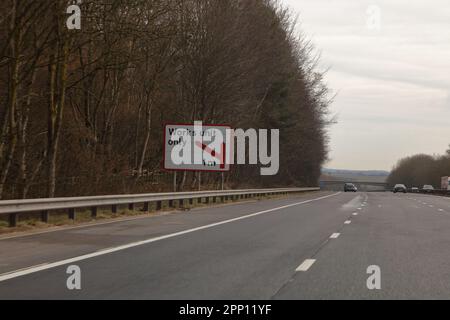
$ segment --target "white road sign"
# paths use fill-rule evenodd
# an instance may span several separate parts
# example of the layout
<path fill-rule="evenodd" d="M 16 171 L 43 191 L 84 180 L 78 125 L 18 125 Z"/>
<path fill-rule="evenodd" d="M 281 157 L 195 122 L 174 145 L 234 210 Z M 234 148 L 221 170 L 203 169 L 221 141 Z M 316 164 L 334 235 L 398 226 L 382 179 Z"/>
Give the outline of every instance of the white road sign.
<path fill-rule="evenodd" d="M 229 144 L 229 138 L 232 127 L 219 125 L 203 125 L 199 122 L 194 124 L 168 124 L 165 126 L 164 141 L 164 169 L 169 170 L 196 171 L 229 171 L 230 167 L 226 160 L 227 144 Z"/>

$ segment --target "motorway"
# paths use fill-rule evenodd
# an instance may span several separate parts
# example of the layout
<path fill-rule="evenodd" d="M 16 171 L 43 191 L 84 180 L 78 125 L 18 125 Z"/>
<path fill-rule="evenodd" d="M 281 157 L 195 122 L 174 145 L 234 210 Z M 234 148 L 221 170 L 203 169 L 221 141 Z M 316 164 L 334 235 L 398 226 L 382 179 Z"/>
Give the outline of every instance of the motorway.
<path fill-rule="evenodd" d="M 0 299 L 450 299 L 450 199 L 416 194 L 317 192 L 283 198 L 243 202 L 155 216 L 65 229 L 30 235 L 0 239 Z M 66 284 L 69 275 L 65 272 L 70 264 L 81 268 L 81 290 L 68 290 Z M 369 266 L 378 266 L 381 272 L 381 290 L 368 290 L 367 283 Z"/>

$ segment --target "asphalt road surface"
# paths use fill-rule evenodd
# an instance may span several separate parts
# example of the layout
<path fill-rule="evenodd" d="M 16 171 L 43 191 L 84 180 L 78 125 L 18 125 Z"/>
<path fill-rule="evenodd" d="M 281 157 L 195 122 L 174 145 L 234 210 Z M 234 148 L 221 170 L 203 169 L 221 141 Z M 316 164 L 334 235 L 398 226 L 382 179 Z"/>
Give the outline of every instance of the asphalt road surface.
<path fill-rule="evenodd" d="M 247 202 L 96 225 L 80 227 L 0 240 L 0 299 L 450 299 L 450 199 L 416 194 L 318 192 L 281 199 Z M 66 269 L 71 265 L 77 265 L 81 271 L 81 290 L 68 290 Z M 379 289 L 368 290 L 367 282 L 373 275 L 373 266 L 379 267 Z"/>

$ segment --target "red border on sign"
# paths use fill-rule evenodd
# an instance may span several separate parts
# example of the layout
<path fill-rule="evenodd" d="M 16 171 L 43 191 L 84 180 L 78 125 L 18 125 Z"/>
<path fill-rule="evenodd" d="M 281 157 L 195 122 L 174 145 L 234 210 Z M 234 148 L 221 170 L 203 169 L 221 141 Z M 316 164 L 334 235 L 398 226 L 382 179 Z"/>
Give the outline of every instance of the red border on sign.
<path fill-rule="evenodd" d="M 192 172 L 229 172 L 231 168 L 229 164 L 228 165 L 228 169 L 221 170 L 217 170 L 195 169 L 177 169 L 167 168 L 165 167 L 166 153 L 166 128 L 171 125 L 173 126 L 177 125 L 178 126 L 194 126 L 194 123 L 171 123 L 167 122 L 163 124 L 164 135 L 163 133 L 163 161 L 162 166 L 163 170 L 172 172 L 177 171 L 185 172 L 183 171 Z M 202 124 L 203 127 L 225 127 L 230 129 L 231 131 L 232 127 L 230 125 L 220 124 Z M 226 143 L 224 143 L 225 146 L 224 151 L 224 161 L 226 160 L 226 156 L 225 152 L 226 148 Z"/>

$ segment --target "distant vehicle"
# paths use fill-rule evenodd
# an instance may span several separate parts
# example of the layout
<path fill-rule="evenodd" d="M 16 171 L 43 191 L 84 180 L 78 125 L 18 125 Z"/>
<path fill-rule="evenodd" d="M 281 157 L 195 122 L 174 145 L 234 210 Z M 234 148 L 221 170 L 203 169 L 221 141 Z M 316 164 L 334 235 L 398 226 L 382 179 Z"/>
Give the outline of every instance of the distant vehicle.
<path fill-rule="evenodd" d="M 403 184 L 396 184 L 393 189 L 394 194 L 395 193 L 400 192 L 407 193 L 407 189 L 405 185 Z"/>
<path fill-rule="evenodd" d="M 412 187 L 411 190 L 411 192 L 416 193 L 420 192 L 419 191 L 419 188 L 417 187 Z"/>
<path fill-rule="evenodd" d="M 429 193 L 432 193 L 430 192 L 434 191 L 434 187 L 431 185 L 424 185 L 422 189 L 422 191 Z"/>
<path fill-rule="evenodd" d="M 357 192 L 357 187 L 352 183 L 346 183 L 344 186 L 344 191 L 347 192 Z"/>

